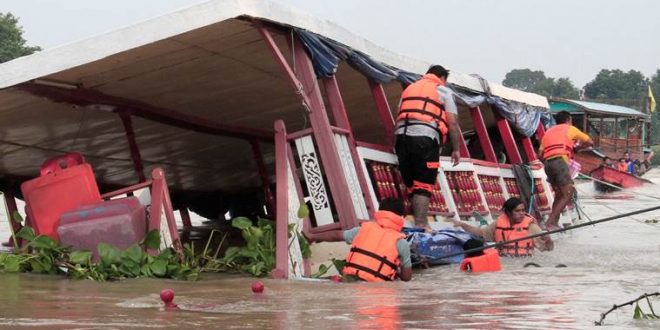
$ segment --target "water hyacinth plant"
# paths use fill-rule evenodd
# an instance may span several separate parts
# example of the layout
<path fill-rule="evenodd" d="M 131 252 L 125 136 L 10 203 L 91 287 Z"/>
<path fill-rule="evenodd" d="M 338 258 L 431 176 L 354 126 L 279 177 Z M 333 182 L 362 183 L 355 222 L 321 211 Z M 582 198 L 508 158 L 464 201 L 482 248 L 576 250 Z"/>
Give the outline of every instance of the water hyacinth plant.
<path fill-rule="evenodd" d="M 180 257 L 170 249 L 165 249 L 156 256 L 152 256 L 146 253 L 145 249 L 157 249 L 160 244 L 160 234 L 157 230 L 150 231 L 140 243 L 131 246 L 125 250 L 120 250 L 106 243 L 99 243 L 97 250 L 99 257 L 98 263 L 92 261 L 92 252 L 84 250 L 74 251 L 67 247 L 62 246 L 50 237 L 43 235 L 37 236 L 28 225 L 15 234 L 15 238 L 24 240 L 28 243 L 10 253 L 0 254 L 0 272 L 10 273 L 21 272 L 27 272 L 49 274 L 60 274 L 79 279 L 89 279 L 101 281 L 141 277 L 154 277 L 193 280 L 199 277 L 199 269 L 182 262 Z"/>

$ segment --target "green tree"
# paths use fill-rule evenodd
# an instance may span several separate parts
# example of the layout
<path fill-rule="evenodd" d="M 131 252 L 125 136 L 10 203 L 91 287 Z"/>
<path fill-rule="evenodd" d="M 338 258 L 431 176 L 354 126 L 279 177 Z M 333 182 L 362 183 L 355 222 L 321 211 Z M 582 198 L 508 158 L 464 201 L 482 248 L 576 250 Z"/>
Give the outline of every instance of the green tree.
<path fill-rule="evenodd" d="M 618 69 L 612 70 L 602 69 L 594 79 L 585 85 L 585 95 L 587 98 L 608 103 L 631 107 L 638 109 L 643 109 L 648 81 L 641 72 L 634 70 L 624 72 Z"/>
<path fill-rule="evenodd" d="M 525 91 L 531 91 L 537 85 L 543 81 L 547 80 L 547 79 L 543 71 L 533 71 L 529 69 L 514 69 L 507 73 L 503 82 L 502 81 L 503 85 L 509 87 Z"/>
<path fill-rule="evenodd" d="M 518 89 L 525 91 L 539 94 L 548 97 L 553 97 L 575 99 L 579 98 L 579 91 L 568 78 L 562 78 L 556 79 L 545 76 L 544 72 L 539 70 L 535 71 L 528 69 L 515 69 L 506 74 L 503 84 L 505 86 Z"/>
<path fill-rule="evenodd" d="M 26 46 L 26 41 L 22 35 L 23 33 L 22 28 L 18 24 L 18 18 L 9 13 L 4 14 L 0 12 L 0 63 L 6 62 L 15 58 L 31 54 L 42 49 L 39 47 Z"/>
<path fill-rule="evenodd" d="M 579 92 L 577 88 L 572 83 L 569 78 L 558 78 L 554 83 L 552 91 L 552 95 L 555 97 L 558 97 L 570 99 L 579 99 Z"/>

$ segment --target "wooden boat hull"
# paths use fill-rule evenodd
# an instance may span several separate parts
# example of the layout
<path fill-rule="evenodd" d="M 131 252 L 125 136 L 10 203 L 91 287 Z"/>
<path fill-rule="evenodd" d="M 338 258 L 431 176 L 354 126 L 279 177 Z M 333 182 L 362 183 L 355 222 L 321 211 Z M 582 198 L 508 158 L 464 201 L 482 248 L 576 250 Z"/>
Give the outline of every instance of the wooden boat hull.
<path fill-rule="evenodd" d="M 652 183 L 651 181 L 632 175 L 628 173 L 619 171 L 617 169 L 601 166 L 590 172 L 590 176 L 596 179 L 625 189 L 639 187 L 646 183 Z M 617 189 L 600 182 L 594 181 L 595 188 L 600 191 L 609 191 Z"/>

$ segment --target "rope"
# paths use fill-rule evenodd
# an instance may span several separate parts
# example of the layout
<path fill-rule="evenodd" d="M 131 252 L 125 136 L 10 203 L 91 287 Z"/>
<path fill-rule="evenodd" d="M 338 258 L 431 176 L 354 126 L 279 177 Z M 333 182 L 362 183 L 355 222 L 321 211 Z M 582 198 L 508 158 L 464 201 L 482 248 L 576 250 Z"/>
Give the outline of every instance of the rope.
<path fill-rule="evenodd" d="M 490 248 L 496 248 L 513 243 L 538 237 L 567 231 L 587 226 L 631 216 L 634 215 L 654 211 L 660 209 L 660 205 L 653 207 L 617 215 L 597 220 L 571 226 L 561 229 L 552 230 L 552 231 L 543 232 L 512 240 L 498 242 L 492 245 L 469 249 L 462 252 L 456 253 L 434 258 L 430 258 L 422 261 L 414 262 L 413 265 L 417 265 L 425 262 L 442 259 L 450 258 L 455 256 L 477 252 Z"/>

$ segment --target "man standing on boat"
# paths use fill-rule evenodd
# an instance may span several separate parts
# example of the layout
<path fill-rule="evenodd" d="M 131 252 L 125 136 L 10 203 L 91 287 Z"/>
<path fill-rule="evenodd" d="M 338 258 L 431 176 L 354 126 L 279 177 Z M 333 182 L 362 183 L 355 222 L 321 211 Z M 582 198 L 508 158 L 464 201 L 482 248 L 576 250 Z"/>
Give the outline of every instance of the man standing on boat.
<path fill-rule="evenodd" d="M 572 198 L 574 191 L 574 184 L 570 172 L 568 164 L 573 157 L 575 146 L 575 140 L 580 142 L 579 148 L 586 148 L 592 146 L 593 142 L 591 138 L 580 130 L 572 125 L 572 120 L 570 114 L 566 111 L 561 111 L 555 115 L 556 125 L 548 129 L 541 141 L 539 152 L 544 163 L 544 168 L 549 182 L 553 187 L 555 194 L 555 198 L 553 203 L 551 212 L 546 223 L 546 229 L 549 230 L 559 229 L 558 222 L 561 213 Z"/>
<path fill-rule="evenodd" d="M 460 159 L 459 148 L 460 131 L 457 121 L 457 109 L 452 92 L 446 85 L 449 71 L 439 65 L 432 65 L 421 79 L 410 85 L 403 91 L 396 120 L 396 135 L 395 148 L 399 164 L 399 169 L 411 200 L 415 226 L 430 229 L 427 218 L 430 199 L 438 174 L 440 150 L 449 136 L 452 148 L 451 158 L 454 166 L 458 164 Z"/>

